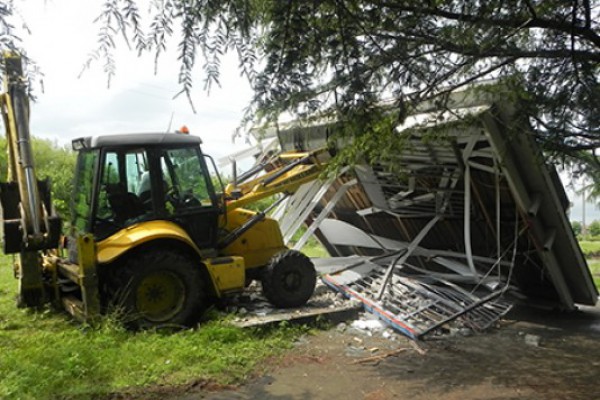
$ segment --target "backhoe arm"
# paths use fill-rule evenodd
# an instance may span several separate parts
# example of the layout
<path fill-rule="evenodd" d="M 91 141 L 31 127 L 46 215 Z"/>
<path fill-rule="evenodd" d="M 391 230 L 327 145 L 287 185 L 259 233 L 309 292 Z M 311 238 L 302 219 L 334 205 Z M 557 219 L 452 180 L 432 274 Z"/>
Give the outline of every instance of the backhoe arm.
<path fill-rule="evenodd" d="M 16 267 L 17 276 L 20 280 L 20 302 L 26 306 L 39 306 L 43 301 L 43 289 L 41 260 L 38 254 L 39 250 L 57 248 L 61 229 L 61 219 L 53 213 L 49 181 L 37 181 L 36 176 L 29 127 L 29 105 L 27 89 L 27 81 L 23 74 L 21 56 L 11 53 L 5 53 L 3 57 L 5 73 L 4 78 L 4 91 L 0 96 L 0 107 L 5 127 L 8 158 L 8 173 L 7 182 L 0 183 L 0 200 L 2 205 L 3 249 L 5 253 L 20 253 L 20 262 Z"/>
<path fill-rule="evenodd" d="M 5 65 L 5 75 L 4 80 L 5 90 L 1 97 L 2 111 L 6 132 L 6 139 L 8 154 L 8 183 L 16 183 L 20 199 L 20 213 L 24 243 L 37 243 L 43 240 L 41 225 L 43 212 L 36 180 L 29 128 L 29 107 L 26 89 L 26 84 L 23 75 L 20 57 L 5 53 L 4 59 Z"/>
<path fill-rule="evenodd" d="M 301 185 L 319 178 L 326 165 L 324 159 L 328 158 L 325 148 L 309 152 L 288 152 L 280 154 L 274 159 L 262 166 L 268 172 L 254 179 L 236 185 L 230 184 L 225 190 L 225 194 L 228 199 L 227 204 L 227 211 L 246 206 L 264 198 L 280 193 L 294 193 Z"/>

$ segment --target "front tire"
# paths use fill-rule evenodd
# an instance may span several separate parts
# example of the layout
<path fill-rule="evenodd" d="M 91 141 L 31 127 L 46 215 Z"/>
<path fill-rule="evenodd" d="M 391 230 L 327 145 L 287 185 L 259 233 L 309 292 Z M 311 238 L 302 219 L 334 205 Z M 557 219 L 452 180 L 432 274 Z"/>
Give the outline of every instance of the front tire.
<path fill-rule="evenodd" d="M 134 329 L 146 329 L 165 326 L 176 327 L 181 326 L 190 327 L 196 324 L 201 317 L 205 308 L 205 289 L 200 267 L 182 254 L 167 250 L 152 250 L 131 257 L 117 270 L 109 288 L 112 308 L 122 317 L 127 327 Z"/>
<path fill-rule="evenodd" d="M 304 305 L 313 294 L 316 284 L 316 272 L 313 264 L 309 258 L 300 252 L 293 250 L 287 250 L 279 253 L 274 256 L 265 270 L 262 277 L 262 288 L 265 296 L 275 307 L 285 308 L 298 307 Z"/>

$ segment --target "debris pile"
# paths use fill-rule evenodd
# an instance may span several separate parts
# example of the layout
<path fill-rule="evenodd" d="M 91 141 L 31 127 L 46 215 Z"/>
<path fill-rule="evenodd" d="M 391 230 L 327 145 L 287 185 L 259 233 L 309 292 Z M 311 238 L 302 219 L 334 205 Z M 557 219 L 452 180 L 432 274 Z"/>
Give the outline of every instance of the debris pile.
<path fill-rule="evenodd" d="M 483 85 L 451 92 L 442 103 L 424 101 L 393 130 L 398 145 L 385 157 L 367 157 L 350 168 L 342 169 L 336 179 L 316 181 L 300 189 L 280 204 L 272 214 L 279 222 L 286 241 L 293 236 L 303 221 L 308 228 L 295 245 L 299 250 L 313 232 L 333 257 L 361 256 L 370 257 L 396 251 L 403 269 L 408 262 L 426 274 L 438 273 L 440 268 L 461 269 L 462 281 L 469 278 L 477 284 L 482 278 L 497 277 L 505 284 L 516 288 L 528 299 L 549 303 L 566 310 L 574 310 L 579 305 L 595 305 L 599 295 L 566 214 L 570 203 L 554 164 L 546 158 L 536 142 L 525 112 L 519 105 L 508 100 L 513 89 L 500 85 L 487 87 Z M 328 143 L 333 151 L 345 150 L 354 141 L 351 131 L 337 137 L 336 133 L 345 129 L 340 121 L 308 118 L 274 128 L 269 137 L 277 138 L 283 151 L 313 151 Z M 383 300 L 378 292 L 377 301 Z"/>
<path fill-rule="evenodd" d="M 302 322 L 322 318 L 335 322 L 352 318 L 356 318 L 361 307 L 360 303 L 347 298 L 340 293 L 335 292 L 319 281 L 312 297 L 305 306 L 289 309 L 282 309 L 274 308 L 262 294 L 261 284 L 254 282 L 241 294 L 228 298 L 221 308 L 228 313 L 234 314 L 233 324 L 240 327 L 248 327 L 265 325 L 285 321 L 297 321 Z"/>
<path fill-rule="evenodd" d="M 371 364 L 375 365 L 387 358 L 396 356 L 407 351 L 415 352 L 423 356 L 428 351 L 421 347 L 415 342 L 401 335 L 376 316 L 367 312 L 363 312 L 359 318 L 351 322 L 338 324 L 335 330 L 336 334 L 341 334 L 346 345 L 345 352 L 346 357 L 355 358 L 350 364 Z"/>
<path fill-rule="evenodd" d="M 421 339 L 427 335 L 441 336 L 459 334 L 464 336 L 487 329 L 510 310 L 512 303 L 500 298 L 497 292 L 486 295 L 471 293 L 451 283 L 430 277 L 403 276 L 395 272 L 386 286 L 380 301 L 374 300 L 381 289 L 385 270 L 382 266 L 372 263 L 363 263 L 358 274 L 355 267 L 322 277 L 323 282 L 319 282 L 312 298 L 305 306 L 292 309 L 276 309 L 262 296 L 260 284 L 254 283 L 242 294 L 230 298 L 222 306 L 223 311 L 234 314 L 233 324 L 242 327 L 260 326 L 285 321 L 306 321 L 322 318 L 335 322 L 349 320 L 353 322 L 338 324 L 338 330 L 350 329 L 371 336 L 377 335 L 394 341 L 396 331 L 414 340 Z M 367 311 L 359 316 L 359 310 Z"/>
<path fill-rule="evenodd" d="M 402 145 L 387 157 L 370 157 L 351 167 L 341 169 L 335 178 L 308 183 L 279 203 L 271 215 L 280 225 L 284 240 L 288 246 L 303 223 L 308 227 L 293 247 L 299 251 L 313 233 L 332 256 L 321 266 L 315 264 L 327 285 L 345 297 L 356 301 L 395 330 L 414 340 L 433 335 L 446 334 L 468 335 L 491 327 L 512 308 L 505 294 L 517 294 L 527 301 L 539 301 L 568 310 L 575 310 L 578 304 L 596 305 L 598 293 L 567 217 L 569 202 L 554 165 L 545 159 L 528 124 L 528 116 L 514 103 L 507 101 L 504 90 L 513 90 L 499 86 L 490 91 L 475 87 L 450 93 L 444 104 L 425 102 L 416 106 L 415 113 L 407 116 L 393 131 Z M 334 134 L 345 127 L 336 120 L 309 119 L 260 131 L 261 138 L 271 140 L 267 152 L 257 148 L 251 152 L 258 161 L 279 145 L 283 151 L 315 151 L 327 144 L 335 152 L 345 148 L 354 140 L 350 133 L 337 141 Z"/>
<path fill-rule="evenodd" d="M 414 340 L 421 339 L 425 336 L 434 332 L 440 334 L 440 328 L 444 327 L 445 332 L 453 332 L 482 331 L 489 328 L 511 309 L 512 303 L 501 297 L 505 292 L 504 288 L 492 292 L 487 285 L 476 286 L 476 290 L 468 291 L 462 287 L 433 275 L 411 275 L 392 264 L 388 268 L 374 262 L 365 261 L 333 274 L 325 275 L 322 280 L 335 290 L 352 299 L 360 301 L 368 312 L 372 313 L 399 332 Z"/>

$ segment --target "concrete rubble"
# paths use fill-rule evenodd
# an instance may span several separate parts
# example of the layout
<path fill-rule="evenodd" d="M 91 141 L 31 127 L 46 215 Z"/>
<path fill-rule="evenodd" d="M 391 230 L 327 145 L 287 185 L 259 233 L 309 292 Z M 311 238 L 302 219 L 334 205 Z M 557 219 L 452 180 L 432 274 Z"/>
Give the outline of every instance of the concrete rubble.
<path fill-rule="evenodd" d="M 305 306 L 291 309 L 278 309 L 273 307 L 261 293 L 260 283 L 253 282 L 243 294 L 228 298 L 221 308 L 224 312 L 233 314 L 232 324 L 241 327 L 254 327 L 285 322 L 297 322 L 301 323 L 324 319 L 334 323 L 356 317 L 362 308 L 359 302 L 346 300 L 342 295 L 331 291 L 324 283 L 318 283 L 313 296 Z"/>

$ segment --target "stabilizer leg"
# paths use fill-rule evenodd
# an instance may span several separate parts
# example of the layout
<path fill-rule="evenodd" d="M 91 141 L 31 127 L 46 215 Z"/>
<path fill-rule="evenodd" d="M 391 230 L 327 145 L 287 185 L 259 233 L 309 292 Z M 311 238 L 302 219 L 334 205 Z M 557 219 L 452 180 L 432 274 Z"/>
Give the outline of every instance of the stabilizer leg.
<path fill-rule="evenodd" d="M 38 252 L 21 251 L 20 256 L 20 263 L 18 264 L 17 271 L 19 283 L 19 289 L 17 301 L 18 307 L 39 308 L 45 303 L 45 295 L 42 274 L 42 268 L 41 259 Z"/>

